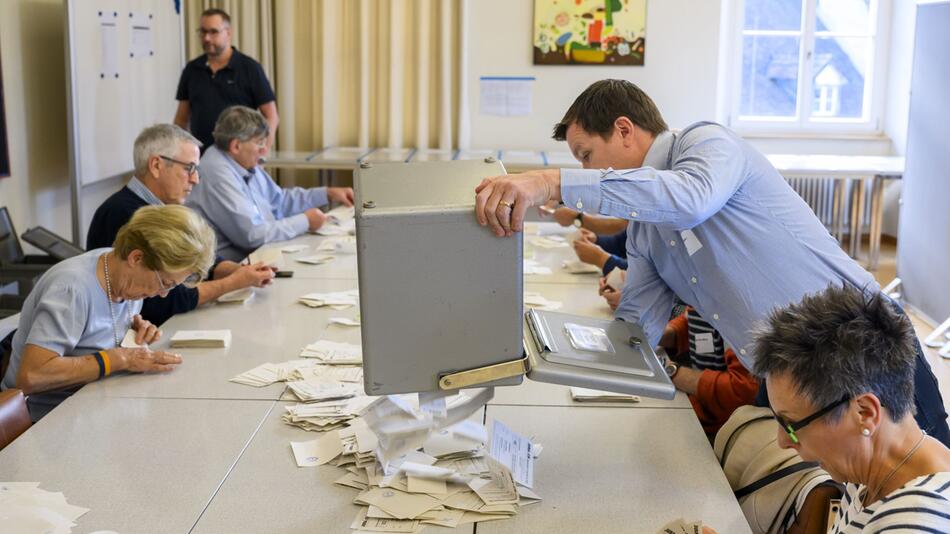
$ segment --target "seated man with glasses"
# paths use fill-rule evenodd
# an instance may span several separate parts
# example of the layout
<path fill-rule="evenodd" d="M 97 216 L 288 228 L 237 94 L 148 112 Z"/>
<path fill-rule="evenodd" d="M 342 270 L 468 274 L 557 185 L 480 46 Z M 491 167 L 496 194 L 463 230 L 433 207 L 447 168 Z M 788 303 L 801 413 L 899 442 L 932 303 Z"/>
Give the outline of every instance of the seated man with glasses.
<path fill-rule="evenodd" d="M 133 150 L 135 173 L 126 186 L 108 198 L 95 212 L 87 236 L 87 250 L 112 246 L 120 228 L 128 222 L 137 209 L 147 205 L 183 204 L 194 186 L 200 182 L 197 171 L 200 142 L 187 132 L 176 126 L 168 124 L 159 124 L 144 129 L 136 139 Z M 167 296 L 144 299 L 142 317 L 158 326 L 174 315 L 189 311 L 228 292 L 248 287 L 260 287 L 269 283 L 275 274 L 264 264 L 242 266 L 232 261 L 217 261 L 208 275 L 209 280 L 192 287 L 182 286 L 170 290 Z"/>
<path fill-rule="evenodd" d="M 261 112 L 242 106 L 232 106 L 223 111 L 218 119 L 213 134 L 216 143 L 201 156 L 200 169 L 202 183 L 196 186 L 186 204 L 203 215 L 216 231 L 218 242 L 218 254 L 229 260 L 241 260 L 256 249 L 270 242 L 290 239 L 309 231 L 315 231 L 325 223 L 326 215 L 318 208 L 328 204 L 329 199 L 352 207 L 354 191 L 350 188 L 282 188 L 258 165 L 265 152 L 270 127 Z"/>
<path fill-rule="evenodd" d="M 879 292 L 832 286 L 818 294 L 806 296 L 801 302 L 773 312 L 756 336 L 755 373 L 766 381 L 769 400 L 777 422 L 778 446 L 795 449 L 804 461 L 816 461 L 835 481 L 845 484 L 844 496 L 830 533 L 887 532 L 950 532 L 950 449 L 925 433 L 914 418 L 915 333 L 910 320 Z"/>
<path fill-rule="evenodd" d="M 158 340 L 162 332 L 139 315 L 143 299 L 165 294 L 180 284 L 198 282 L 214 261 L 214 232 L 196 213 L 182 206 L 143 206 L 119 232 L 113 248 L 98 248 L 60 262 L 44 273 L 25 301 L 16 333 L 13 338 L 11 360 L 2 382 L 3 389 L 18 387 L 25 393 L 32 420 L 38 420 L 82 386 L 116 372 L 154 372 L 169 371 L 182 361 L 178 355 L 144 348 L 125 348 L 121 346 L 129 331 L 134 331 L 135 344 L 146 345 Z"/>

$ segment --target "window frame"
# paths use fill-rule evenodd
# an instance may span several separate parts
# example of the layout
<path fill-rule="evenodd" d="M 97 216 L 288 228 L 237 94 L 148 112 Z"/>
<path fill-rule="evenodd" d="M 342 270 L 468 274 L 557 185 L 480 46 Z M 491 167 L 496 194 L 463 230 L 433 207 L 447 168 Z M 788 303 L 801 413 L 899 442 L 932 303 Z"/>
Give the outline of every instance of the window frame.
<path fill-rule="evenodd" d="M 883 134 L 883 112 L 887 82 L 889 31 L 888 22 L 891 10 L 891 0 L 871 0 L 872 32 L 867 36 L 858 36 L 862 38 L 870 38 L 873 57 L 869 64 L 870 73 L 865 76 L 864 98 L 867 103 L 865 117 L 855 118 L 828 118 L 816 117 L 812 108 L 814 90 L 812 57 L 814 53 L 816 40 L 816 12 L 817 0 L 802 0 L 804 25 L 793 32 L 800 35 L 796 117 L 747 117 L 741 115 L 742 75 L 745 0 L 732 0 L 728 26 L 732 29 L 727 49 L 727 85 L 729 93 L 726 120 L 728 126 L 743 135 L 760 136 L 775 135 L 779 136 L 804 135 L 823 137 L 842 137 L 846 136 L 879 137 Z M 774 30 L 774 35 L 789 34 L 789 30 Z M 753 33 L 770 34 L 771 30 L 757 30 Z M 848 37 L 848 34 L 833 34 L 839 37 Z"/>

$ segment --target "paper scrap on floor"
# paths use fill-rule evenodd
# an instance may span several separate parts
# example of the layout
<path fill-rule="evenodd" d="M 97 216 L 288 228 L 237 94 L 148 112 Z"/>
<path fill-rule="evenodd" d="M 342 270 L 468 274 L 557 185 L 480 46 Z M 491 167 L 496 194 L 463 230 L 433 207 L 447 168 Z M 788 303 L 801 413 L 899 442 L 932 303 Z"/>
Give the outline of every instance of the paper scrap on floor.
<path fill-rule="evenodd" d="M 171 348 L 225 348 L 229 346 L 231 342 L 231 330 L 179 330 L 173 336 L 170 341 Z"/>
<path fill-rule="evenodd" d="M 75 521 L 87 513 L 89 509 L 69 504 L 63 493 L 47 491 L 39 488 L 40 482 L 0 482 L 0 517 L 2 517 L 2 531 L 11 533 L 28 532 L 69 533 L 76 525 Z"/>

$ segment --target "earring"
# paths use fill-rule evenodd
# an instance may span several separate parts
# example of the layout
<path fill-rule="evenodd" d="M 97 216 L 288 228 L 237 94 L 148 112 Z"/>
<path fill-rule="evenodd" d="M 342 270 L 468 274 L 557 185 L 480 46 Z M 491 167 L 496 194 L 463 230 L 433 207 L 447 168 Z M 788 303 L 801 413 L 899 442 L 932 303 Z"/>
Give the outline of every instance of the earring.
<path fill-rule="evenodd" d="M 862 430 L 861 432 L 863 436 L 868 437 L 871 435 L 871 430 L 867 428 L 862 428 Z"/>

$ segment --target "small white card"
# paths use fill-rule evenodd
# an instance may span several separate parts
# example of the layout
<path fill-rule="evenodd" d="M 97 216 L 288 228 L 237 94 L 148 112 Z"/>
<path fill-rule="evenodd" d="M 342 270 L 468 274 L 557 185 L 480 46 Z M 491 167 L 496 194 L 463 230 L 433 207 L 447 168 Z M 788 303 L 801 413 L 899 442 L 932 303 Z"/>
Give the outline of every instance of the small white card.
<path fill-rule="evenodd" d="M 693 255 L 703 247 L 703 246 L 692 230 L 682 230 L 680 233 L 689 256 Z"/>
<path fill-rule="evenodd" d="M 329 255 L 318 255 L 314 256 L 311 256 L 296 258 L 297 262 L 314 265 L 318 265 L 331 262 L 335 259 L 335 256 Z"/>
<path fill-rule="evenodd" d="M 284 253 L 295 253 L 310 248 L 306 245 L 302 245 L 298 244 L 299 245 L 290 245 L 282 247 L 281 250 Z"/>
<path fill-rule="evenodd" d="M 605 281 L 606 285 L 612 288 L 617 291 L 622 290 L 625 280 L 625 274 L 623 270 L 616 266 L 607 276 Z"/>
<path fill-rule="evenodd" d="M 128 329 L 120 345 L 123 348 L 148 348 L 147 344 L 140 345 L 135 342 L 136 332 L 132 329 Z"/>
<path fill-rule="evenodd" d="M 714 337 L 712 332 L 705 332 L 703 333 L 697 333 L 694 335 L 695 345 L 695 350 L 697 354 L 714 354 L 715 350 Z"/>
<path fill-rule="evenodd" d="M 344 326 L 357 327 L 361 325 L 360 320 L 343 317 L 330 317 L 329 320 L 329 324 L 335 324 Z"/>

